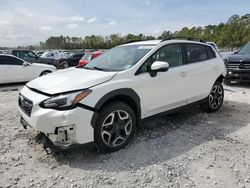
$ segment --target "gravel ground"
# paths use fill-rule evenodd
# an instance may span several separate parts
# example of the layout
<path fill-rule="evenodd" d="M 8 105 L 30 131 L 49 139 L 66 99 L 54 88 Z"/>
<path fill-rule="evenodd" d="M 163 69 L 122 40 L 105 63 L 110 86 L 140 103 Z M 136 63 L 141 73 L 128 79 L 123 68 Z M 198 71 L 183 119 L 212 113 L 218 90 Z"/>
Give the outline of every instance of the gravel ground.
<path fill-rule="evenodd" d="M 226 88 L 224 105 L 218 113 L 207 114 L 195 107 L 166 116 L 150 119 L 145 122 L 143 127 L 138 130 L 132 143 L 124 149 L 114 153 L 102 154 L 92 147 L 79 147 L 70 151 L 46 152 L 38 141 L 37 134 L 32 129 L 25 130 L 20 126 L 17 108 L 17 96 L 21 86 L 0 87 L 0 96 L 0 187 L 124 187 L 228 187 L 250 187 L 250 152 L 249 148 L 250 140 L 250 85 L 237 85 Z"/>

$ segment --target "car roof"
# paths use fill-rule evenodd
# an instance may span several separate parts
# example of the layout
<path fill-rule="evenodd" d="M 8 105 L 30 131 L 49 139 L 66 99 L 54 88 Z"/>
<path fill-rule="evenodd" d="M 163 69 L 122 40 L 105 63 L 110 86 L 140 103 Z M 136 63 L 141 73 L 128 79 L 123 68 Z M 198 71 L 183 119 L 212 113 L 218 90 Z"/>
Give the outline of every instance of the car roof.
<path fill-rule="evenodd" d="M 160 43 L 162 41 L 160 40 L 148 40 L 146 41 L 140 41 L 132 42 L 124 44 L 123 43 L 124 46 L 133 45 L 156 45 Z"/>
<path fill-rule="evenodd" d="M 148 45 L 155 46 L 161 43 L 165 44 L 178 43 L 191 43 L 198 44 L 209 45 L 206 43 L 197 41 L 189 40 L 181 40 L 171 39 L 169 40 L 155 40 L 141 41 L 133 42 L 121 45 L 121 46 L 136 45 Z"/>
<path fill-rule="evenodd" d="M 0 54 L 0 56 L 6 56 L 18 58 L 16 56 L 9 54 Z"/>
<path fill-rule="evenodd" d="M 4 56 L 11 57 L 18 59 L 22 61 L 26 61 L 18 57 L 11 54 L 0 54 L 0 56 Z"/>

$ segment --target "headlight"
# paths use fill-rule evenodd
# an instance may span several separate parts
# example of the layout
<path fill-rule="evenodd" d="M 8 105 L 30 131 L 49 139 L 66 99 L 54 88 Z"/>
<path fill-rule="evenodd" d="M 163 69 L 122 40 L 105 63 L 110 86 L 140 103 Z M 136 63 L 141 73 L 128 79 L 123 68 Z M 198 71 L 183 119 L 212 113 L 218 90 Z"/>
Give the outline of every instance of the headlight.
<path fill-rule="evenodd" d="M 64 94 L 58 95 L 45 100 L 40 104 L 40 107 L 45 108 L 60 110 L 66 110 L 75 108 L 79 102 L 92 92 L 88 89 L 86 90 L 75 92 Z"/>

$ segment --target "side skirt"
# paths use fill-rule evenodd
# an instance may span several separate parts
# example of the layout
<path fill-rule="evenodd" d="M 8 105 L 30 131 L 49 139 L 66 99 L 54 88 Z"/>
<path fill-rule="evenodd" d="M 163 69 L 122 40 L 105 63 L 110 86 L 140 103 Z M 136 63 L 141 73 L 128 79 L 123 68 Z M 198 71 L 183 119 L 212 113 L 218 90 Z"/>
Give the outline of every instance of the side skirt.
<path fill-rule="evenodd" d="M 206 98 L 192 103 L 176 108 L 163 112 L 150 116 L 144 118 L 140 120 L 141 121 L 137 124 L 140 126 L 141 126 L 141 123 L 147 120 L 152 118 L 166 115 L 182 110 L 190 107 L 193 106 L 204 103 L 207 101 L 208 97 L 206 97 Z"/>

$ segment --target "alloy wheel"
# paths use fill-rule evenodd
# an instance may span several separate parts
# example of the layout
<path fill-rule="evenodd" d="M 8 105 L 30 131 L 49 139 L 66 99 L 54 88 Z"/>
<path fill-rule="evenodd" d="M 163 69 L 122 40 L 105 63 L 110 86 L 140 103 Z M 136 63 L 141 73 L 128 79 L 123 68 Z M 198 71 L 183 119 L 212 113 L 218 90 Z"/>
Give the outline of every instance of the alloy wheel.
<path fill-rule="evenodd" d="M 219 108 L 223 101 L 223 88 L 218 85 L 214 85 L 209 96 L 209 103 L 211 107 L 211 108 L 215 109 Z"/>
<path fill-rule="evenodd" d="M 112 112 L 104 119 L 101 130 L 101 135 L 103 140 L 105 144 L 111 147 L 114 147 L 122 145 L 127 139 L 131 133 L 132 129 L 132 119 L 130 115 L 126 111 L 122 110 L 117 110 Z"/>

